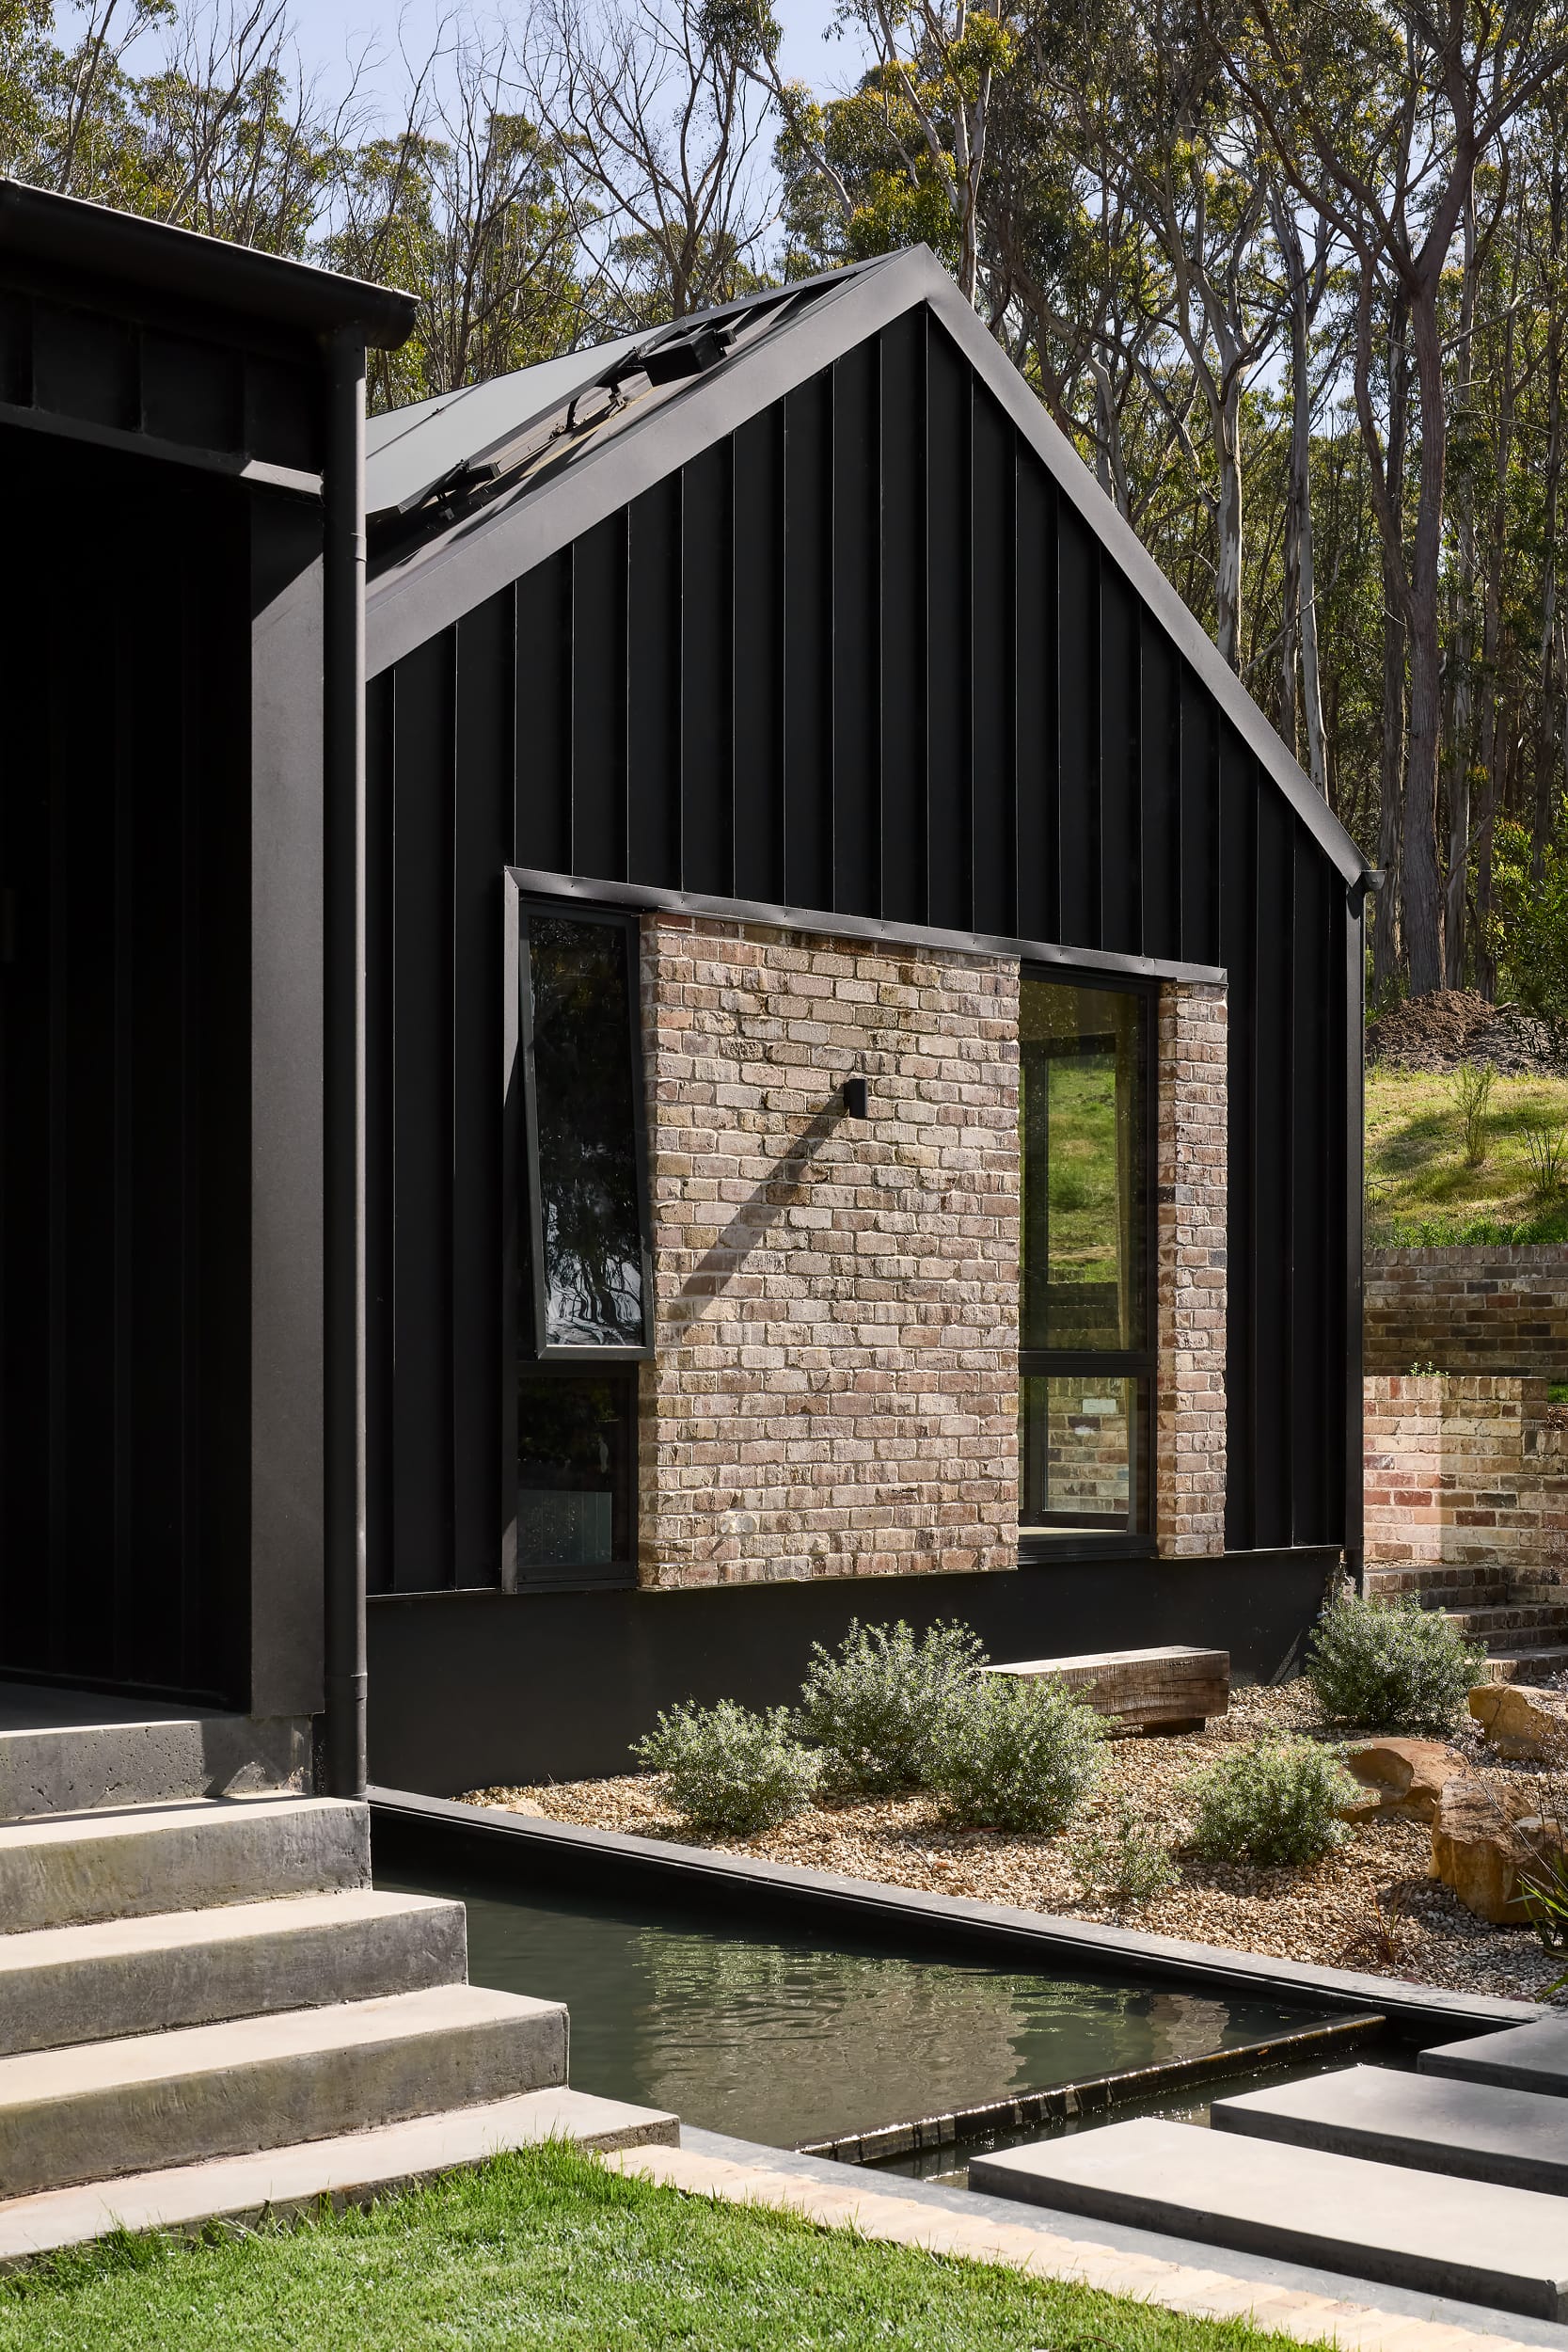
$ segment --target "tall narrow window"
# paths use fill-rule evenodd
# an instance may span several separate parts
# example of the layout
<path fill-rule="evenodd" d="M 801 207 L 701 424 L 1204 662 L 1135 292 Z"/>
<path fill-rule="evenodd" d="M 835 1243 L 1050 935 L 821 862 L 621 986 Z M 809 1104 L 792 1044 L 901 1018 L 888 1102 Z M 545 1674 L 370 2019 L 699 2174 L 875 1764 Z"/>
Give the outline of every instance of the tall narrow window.
<path fill-rule="evenodd" d="M 1024 972 L 1021 1013 L 1021 1536 L 1028 1552 L 1075 1543 L 1141 1538 L 1148 1530 L 1152 1311 L 1148 1230 L 1149 998 L 1143 993 L 1069 984 Z"/>
<path fill-rule="evenodd" d="M 625 917 L 518 908 L 518 1030 L 524 1101 L 518 1231 L 515 1551 L 516 1581 L 528 1584 L 634 1581 L 637 1363 L 650 1352 L 652 1300 L 634 923 Z"/>

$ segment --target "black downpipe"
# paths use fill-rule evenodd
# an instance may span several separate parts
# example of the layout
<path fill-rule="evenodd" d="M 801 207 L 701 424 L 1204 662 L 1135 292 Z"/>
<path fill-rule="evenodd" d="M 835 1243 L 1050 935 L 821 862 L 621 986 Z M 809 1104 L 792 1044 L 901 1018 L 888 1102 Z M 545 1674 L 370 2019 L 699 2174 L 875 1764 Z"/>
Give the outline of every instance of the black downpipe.
<path fill-rule="evenodd" d="M 366 832 L 364 582 L 365 343 L 362 332 L 345 328 L 326 337 L 328 400 L 324 492 L 325 963 L 325 1687 L 324 1794 L 362 1797 L 367 1782 L 366 1519 L 365 996 Z"/>

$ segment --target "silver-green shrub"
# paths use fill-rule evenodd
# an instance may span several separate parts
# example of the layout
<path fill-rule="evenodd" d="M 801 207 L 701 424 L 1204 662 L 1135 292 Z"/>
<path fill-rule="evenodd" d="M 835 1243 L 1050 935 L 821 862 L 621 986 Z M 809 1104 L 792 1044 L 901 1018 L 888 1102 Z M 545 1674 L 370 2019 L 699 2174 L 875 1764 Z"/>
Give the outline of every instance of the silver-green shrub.
<path fill-rule="evenodd" d="M 1022 1832 L 1051 1833 L 1061 1828 L 1099 1776 L 1105 1725 L 1095 1710 L 1057 1681 L 986 1677 L 948 1704 L 939 1723 L 930 1767 L 930 1784 L 943 1797 L 950 1818 L 962 1824 Z"/>
<path fill-rule="evenodd" d="M 1111 1823 L 1093 1824 L 1072 1846 L 1071 1863 L 1082 1891 L 1087 1897 L 1105 1896 L 1117 1915 L 1148 1904 L 1179 1883 L 1180 1874 L 1157 1829 L 1143 1818 L 1128 1797 L 1118 1799 Z"/>
<path fill-rule="evenodd" d="M 814 1643 L 797 1722 L 801 1735 L 821 1748 L 825 1784 L 834 1791 L 880 1794 L 927 1785 L 934 1742 L 943 1719 L 977 1684 L 987 1656 L 973 1629 L 957 1623 L 939 1623 L 917 1638 L 907 1623 L 864 1627 L 854 1620 L 835 1654 Z"/>
<path fill-rule="evenodd" d="M 1365 1793 L 1334 1751 L 1305 1739 L 1271 1739 L 1229 1751 L 1191 1776 L 1181 1791 L 1194 1813 L 1193 1848 L 1206 1861 L 1241 1860 L 1270 1867 L 1313 1862 L 1351 1835 L 1338 1810 Z"/>
<path fill-rule="evenodd" d="M 1468 1690 L 1482 1678 L 1486 1662 L 1485 1649 L 1467 1643 L 1457 1628 L 1442 1613 L 1423 1610 L 1414 1596 L 1393 1600 L 1345 1594 L 1326 1608 L 1309 1642 L 1306 1674 L 1327 1721 L 1397 1733 L 1443 1734 L 1465 1709 Z"/>
<path fill-rule="evenodd" d="M 743 1836 L 779 1824 L 810 1804 L 817 1787 L 820 1760 L 795 1740 L 789 1710 L 783 1707 L 757 1713 L 725 1699 L 707 1708 L 683 1704 L 659 1714 L 655 1731 L 634 1744 L 632 1752 L 644 1770 L 667 1773 L 671 1801 L 692 1829 Z"/>

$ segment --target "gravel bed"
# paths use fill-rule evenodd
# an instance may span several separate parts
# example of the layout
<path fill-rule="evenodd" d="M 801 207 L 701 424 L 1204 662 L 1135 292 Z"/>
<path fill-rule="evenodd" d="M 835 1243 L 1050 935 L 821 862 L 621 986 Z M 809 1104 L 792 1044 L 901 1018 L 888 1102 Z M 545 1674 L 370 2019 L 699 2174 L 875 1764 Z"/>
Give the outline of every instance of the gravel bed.
<path fill-rule="evenodd" d="M 1142 1930 L 1299 1962 L 1353 1968 L 1464 1992 L 1534 1999 L 1560 1970 L 1530 1928 L 1494 1928 L 1467 1912 L 1451 1892 L 1427 1877 L 1431 1833 L 1421 1824 L 1388 1820 L 1359 1825 L 1345 1845 L 1315 1865 L 1274 1869 L 1202 1863 L 1180 1851 L 1184 1825 L 1181 1784 L 1196 1765 L 1233 1743 L 1275 1729 L 1329 1739 L 1307 1683 L 1234 1691 L 1230 1712 L 1198 1736 L 1116 1736 L 1107 1744 L 1101 1784 L 1068 1831 L 1052 1837 L 958 1829 L 944 1822 L 938 1800 L 922 1795 L 817 1805 L 775 1829 L 743 1839 L 701 1836 L 687 1829 L 665 1802 L 662 1774 L 467 1791 L 463 1802 L 935 1892 L 1103 1922 L 1119 1917 L 1106 1902 L 1085 1895 L 1073 1866 L 1072 1848 L 1097 1817 L 1110 1817 L 1124 1794 L 1177 1851 L 1181 1881 L 1172 1890 L 1119 1918 Z M 1485 1762 L 1479 1730 L 1467 1724 L 1451 1740 L 1481 1778 L 1499 1785 L 1529 1768 Z"/>

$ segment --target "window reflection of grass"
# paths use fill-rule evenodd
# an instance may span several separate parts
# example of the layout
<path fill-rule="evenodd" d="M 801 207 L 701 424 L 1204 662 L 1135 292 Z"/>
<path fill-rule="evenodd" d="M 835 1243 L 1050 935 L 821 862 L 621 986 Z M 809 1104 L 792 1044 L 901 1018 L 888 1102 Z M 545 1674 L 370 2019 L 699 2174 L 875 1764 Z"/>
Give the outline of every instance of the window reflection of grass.
<path fill-rule="evenodd" d="M 1117 1185 L 1116 1072 L 1109 1057 L 1053 1060 L 1050 1066 L 1050 1181 L 1052 1279 L 1114 1280 L 1117 1265 Z"/>
<path fill-rule="evenodd" d="M 1532 1075 L 1497 1078 L 1488 1109 L 1486 1162 L 1478 1167 L 1466 1165 L 1464 1122 L 1448 1076 L 1375 1069 L 1368 1073 L 1366 1104 L 1367 1239 L 1369 1246 L 1568 1241 L 1568 1200 L 1542 1200 L 1533 1196 L 1528 1137 L 1532 1125 L 1568 1123 L 1568 1081 Z"/>

